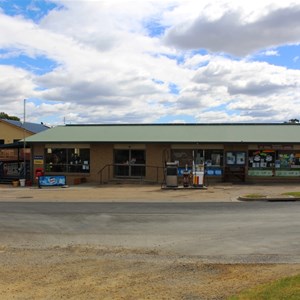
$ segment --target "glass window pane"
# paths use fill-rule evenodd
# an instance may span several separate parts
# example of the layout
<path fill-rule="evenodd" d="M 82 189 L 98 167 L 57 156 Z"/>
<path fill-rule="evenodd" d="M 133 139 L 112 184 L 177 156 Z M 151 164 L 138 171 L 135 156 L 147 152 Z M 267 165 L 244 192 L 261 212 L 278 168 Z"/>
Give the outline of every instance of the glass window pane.
<path fill-rule="evenodd" d="M 143 150 L 131 150 L 131 163 L 140 164 L 145 164 L 145 151 Z"/>
<path fill-rule="evenodd" d="M 131 166 L 131 176 L 138 177 L 144 177 L 145 175 L 145 167 L 143 166 Z"/>
<path fill-rule="evenodd" d="M 68 149 L 58 148 L 45 148 L 46 165 L 45 167 L 47 172 L 64 172 L 89 173 L 90 167 L 89 163 L 90 161 L 90 149 L 86 149 L 72 148 Z"/>
<path fill-rule="evenodd" d="M 119 165 L 115 165 L 114 169 L 115 173 L 115 176 L 129 176 L 129 165 L 123 165 L 125 166 Z"/>
<path fill-rule="evenodd" d="M 124 164 L 129 163 L 129 150 L 116 150 L 115 153 L 115 164 Z"/>
<path fill-rule="evenodd" d="M 179 166 L 181 167 L 185 167 L 185 165 L 192 166 L 193 162 L 193 150 L 187 149 L 182 149 L 184 150 L 175 149 L 177 150 L 172 150 L 171 157 L 172 161 L 179 161 Z"/>

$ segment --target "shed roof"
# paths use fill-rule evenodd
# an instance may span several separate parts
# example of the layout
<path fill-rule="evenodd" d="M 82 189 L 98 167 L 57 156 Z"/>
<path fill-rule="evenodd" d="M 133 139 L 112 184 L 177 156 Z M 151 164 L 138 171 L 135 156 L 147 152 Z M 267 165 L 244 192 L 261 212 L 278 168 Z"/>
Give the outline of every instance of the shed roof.
<path fill-rule="evenodd" d="M 43 124 L 27 122 L 24 123 L 20 121 L 5 119 L 1 119 L 1 121 L 4 121 L 10 124 L 24 129 L 33 133 L 38 133 L 48 129 L 50 128 L 48 127 Z"/>
<path fill-rule="evenodd" d="M 230 124 L 225 124 L 125 124 L 117 125 L 113 124 L 99 125 L 70 125 L 58 126 L 39 133 L 27 138 L 27 142 L 36 143 L 44 142 L 47 143 L 85 143 L 99 142 L 106 143 L 112 142 L 123 143 L 166 143 L 170 142 L 175 143 L 300 143 L 300 124 L 291 124 L 287 123 L 277 124 Z"/>

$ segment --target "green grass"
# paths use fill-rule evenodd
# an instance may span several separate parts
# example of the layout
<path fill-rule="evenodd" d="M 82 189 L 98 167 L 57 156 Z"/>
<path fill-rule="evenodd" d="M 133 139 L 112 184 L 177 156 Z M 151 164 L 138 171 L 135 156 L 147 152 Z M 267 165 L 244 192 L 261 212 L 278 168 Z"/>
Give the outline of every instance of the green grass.
<path fill-rule="evenodd" d="M 284 278 L 280 280 L 269 283 L 271 284 L 260 285 L 256 287 L 242 292 L 238 295 L 230 297 L 228 300 L 300 300 L 300 273 L 299 275 L 291 277 Z"/>
<path fill-rule="evenodd" d="M 300 192 L 288 192 L 286 193 L 281 194 L 284 195 L 293 196 L 296 197 L 300 197 Z"/>
<path fill-rule="evenodd" d="M 256 193 L 258 194 L 254 193 L 255 194 L 248 194 L 243 197 L 250 198 L 265 198 L 266 196 L 267 195 L 260 194 Z"/>

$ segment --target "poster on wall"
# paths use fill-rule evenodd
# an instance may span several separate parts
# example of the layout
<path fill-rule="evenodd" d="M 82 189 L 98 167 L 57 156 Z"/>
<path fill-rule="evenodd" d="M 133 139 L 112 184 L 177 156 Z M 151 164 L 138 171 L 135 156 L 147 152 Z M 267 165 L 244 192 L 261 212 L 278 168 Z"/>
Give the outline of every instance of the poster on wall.
<path fill-rule="evenodd" d="M 246 153 L 244 152 L 227 152 L 226 155 L 226 164 L 229 165 L 245 165 L 246 155 Z"/>
<path fill-rule="evenodd" d="M 245 163 L 245 152 L 237 152 L 236 155 L 236 164 L 240 165 L 244 165 Z"/>
<path fill-rule="evenodd" d="M 234 165 L 236 161 L 236 157 L 233 152 L 227 152 L 226 155 L 226 164 L 230 165 Z"/>

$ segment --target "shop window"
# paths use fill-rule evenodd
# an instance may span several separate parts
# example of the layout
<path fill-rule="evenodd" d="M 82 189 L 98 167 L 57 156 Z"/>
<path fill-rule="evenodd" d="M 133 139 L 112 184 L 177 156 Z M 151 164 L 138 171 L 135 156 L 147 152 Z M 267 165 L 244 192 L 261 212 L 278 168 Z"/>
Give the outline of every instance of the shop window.
<path fill-rule="evenodd" d="M 0 152 L 0 161 L 15 160 L 19 160 L 18 153 L 18 149 L 1 149 Z"/>
<path fill-rule="evenodd" d="M 300 151 L 299 153 L 283 151 L 278 151 L 277 160 L 276 158 L 275 164 L 275 168 L 284 168 L 286 169 L 293 168 L 291 169 L 298 168 L 300 169 Z"/>
<path fill-rule="evenodd" d="M 275 150 L 258 150 L 254 151 L 249 151 L 249 163 L 248 176 L 275 176 L 282 177 L 295 176 L 300 177 L 300 152 Z"/>
<path fill-rule="evenodd" d="M 251 176 L 274 176 L 274 173 L 273 168 L 275 167 L 276 161 L 276 151 L 274 150 L 252 150 L 254 151 L 249 151 L 248 156 L 248 175 Z"/>
<path fill-rule="evenodd" d="M 213 176 L 221 176 L 223 172 L 223 150 L 215 149 L 198 149 L 194 150 L 190 149 L 173 149 L 171 155 L 173 161 L 178 161 L 179 165 L 179 174 L 181 174 L 187 165 L 189 170 L 192 170 L 193 165 L 199 166 L 200 165 L 205 166 L 205 171 L 206 175 Z"/>
<path fill-rule="evenodd" d="M 275 162 L 275 170 L 274 172 L 275 176 L 279 176 L 283 177 L 294 176 L 299 177 L 300 175 L 300 152 L 282 151 L 278 151 L 277 156 Z"/>
<path fill-rule="evenodd" d="M 45 158 L 46 156 L 46 165 L 45 167 L 47 172 L 56 172 L 61 173 L 59 172 L 82 173 L 89 173 L 90 169 L 90 149 L 82 148 L 47 148 Z"/>
<path fill-rule="evenodd" d="M 276 154 L 275 150 L 257 150 L 253 151 L 250 151 L 249 154 L 249 160 L 248 158 L 249 164 L 249 168 L 259 168 L 263 169 L 268 168 L 273 168 L 275 165 Z"/>
<path fill-rule="evenodd" d="M 118 177 L 126 176 L 127 177 L 144 177 L 145 175 L 145 166 L 146 162 L 145 155 L 145 151 L 143 150 L 129 149 L 126 149 L 122 150 L 115 150 L 114 155 L 114 162 L 115 166 L 114 168 L 115 176 Z"/>
<path fill-rule="evenodd" d="M 174 162 L 178 162 L 179 167 L 185 167 L 186 165 L 189 167 L 191 167 L 193 163 L 193 150 L 187 149 L 173 149 L 171 155 L 171 160 Z"/>
<path fill-rule="evenodd" d="M 223 151 L 221 150 L 204 150 L 205 165 L 208 167 L 213 167 L 222 166 L 223 164 Z"/>

